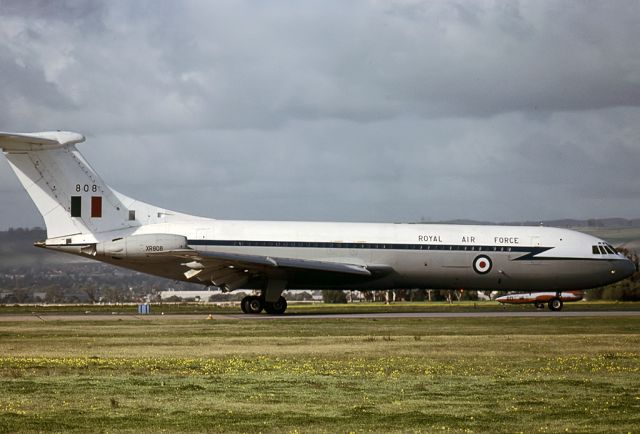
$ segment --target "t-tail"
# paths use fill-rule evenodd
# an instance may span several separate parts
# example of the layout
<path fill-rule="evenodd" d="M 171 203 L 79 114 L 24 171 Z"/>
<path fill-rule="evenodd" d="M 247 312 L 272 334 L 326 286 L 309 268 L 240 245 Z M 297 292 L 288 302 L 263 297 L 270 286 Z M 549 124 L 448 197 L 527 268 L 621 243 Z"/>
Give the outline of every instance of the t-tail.
<path fill-rule="evenodd" d="M 12 133 L 0 132 L 0 146 L 7 158 L 11 167 L 37 207 L 44 219 L 47 232 L 47 244 L 71 244 L 96 243 L 98 234 L 106 234 L 122 231 L 133 230 L 142 225 L 159 222 L 168 211 L 136 200 L 119 193 L 109 187 L 83 157 L 77 149 L 75 145 L 84 141 L 84 136 L 78 133 L 62 131 L 31 133 Z"/>

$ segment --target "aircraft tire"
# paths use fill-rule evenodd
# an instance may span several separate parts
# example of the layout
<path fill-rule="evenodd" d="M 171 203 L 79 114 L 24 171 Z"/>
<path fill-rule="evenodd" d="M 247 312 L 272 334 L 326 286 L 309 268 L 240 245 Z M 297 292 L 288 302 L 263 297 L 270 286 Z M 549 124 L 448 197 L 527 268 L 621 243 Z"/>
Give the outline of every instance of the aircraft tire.
<path fill-rule="evenodd" d="M 554 298 L 549 301 L 548 305 L 550 310 L 553 311 L 559 311 L 563 308 L 563 303 L 561 299 L 559 298 Z"/>
<path fill-rule="evenodd" d="M 248 314 L 258 314 L 262 312 L 265 306 L 264 300 L 257 296 L 249 296 L 247 301 L 245 305 Z"/>
<path fill-rule="evenodd" d="M 544 307 L 544 303 L 540 302 L 537 302 L 535 303 L 534 304 L 537 309 L 543 309 Z"/>
<path fill-rule="evenodd" d="M 285 298 L 281 296 L 276 302 L 270 303 L 269 302 L 265 303 L 265 310 L 268 314 L 279 315 L 283 314 L 286 310 L 287 306 L 287 302 Z"/>
<path fill-rule="evenodd" d="M 241 300 L 241 304 L 240 306 L 243 313 L 247 314 L 248 312 L 247 306 L 249 299 L 250 296 L 246 296 Z"/>

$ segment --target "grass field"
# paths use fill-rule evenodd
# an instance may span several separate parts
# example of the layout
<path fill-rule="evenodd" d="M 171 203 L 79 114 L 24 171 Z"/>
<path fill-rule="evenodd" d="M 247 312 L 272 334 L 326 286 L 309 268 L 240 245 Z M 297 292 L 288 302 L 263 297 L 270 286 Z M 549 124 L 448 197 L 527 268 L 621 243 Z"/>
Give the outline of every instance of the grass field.
<path fill-rule="evenodd" d="M 303 319 L 283 321 L 187 320 L 36 322 L 1 322 L 0 329 L 0 432 L 419 432 L 428 433 L 491 432 L 640 432 L 640 317 L 541 317 L 537 318 Z"/>

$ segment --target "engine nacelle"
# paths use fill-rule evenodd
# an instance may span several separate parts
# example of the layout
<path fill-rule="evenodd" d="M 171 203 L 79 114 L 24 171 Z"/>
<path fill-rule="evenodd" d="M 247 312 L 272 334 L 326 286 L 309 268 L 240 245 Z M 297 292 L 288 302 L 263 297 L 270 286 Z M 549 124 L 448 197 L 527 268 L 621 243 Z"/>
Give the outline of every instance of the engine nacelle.
<path fill-rule="evenodd" d="M 116 238 L 110 241 L 96 244 L 96 253 L 99 255 L 110 256 L 116 258 L 128 258 L 132 259 L 156 256 L 163 252 L 187 248 L 187 240 L 185 236 L 170 234 L 141 234 L 120 238 Z"/>

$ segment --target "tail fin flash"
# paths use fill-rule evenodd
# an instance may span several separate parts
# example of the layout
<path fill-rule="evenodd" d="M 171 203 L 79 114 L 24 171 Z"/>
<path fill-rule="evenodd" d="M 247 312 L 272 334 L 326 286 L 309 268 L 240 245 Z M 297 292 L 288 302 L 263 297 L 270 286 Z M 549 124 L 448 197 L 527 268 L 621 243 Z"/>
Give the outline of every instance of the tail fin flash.
<path fill-rule="evenodd" d="M 46 224 L 48 238 L 66 237 L 79 234 L 89 234 L 110 231 L 139 225 L 142 215 L 147 221 L 154 214 L 161 215 L 162 210 L 129 198 L 116 192 L 107 186 L 76 149 L 75 144 L 83 142 L 85 138 L 79 133 L 60 131 L 35 133 L 10 133 L 0 132 L 0 145 L 12 168 L 42 215 Z"/>

